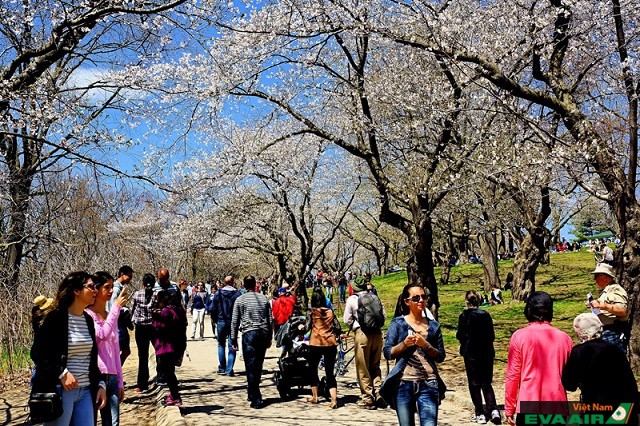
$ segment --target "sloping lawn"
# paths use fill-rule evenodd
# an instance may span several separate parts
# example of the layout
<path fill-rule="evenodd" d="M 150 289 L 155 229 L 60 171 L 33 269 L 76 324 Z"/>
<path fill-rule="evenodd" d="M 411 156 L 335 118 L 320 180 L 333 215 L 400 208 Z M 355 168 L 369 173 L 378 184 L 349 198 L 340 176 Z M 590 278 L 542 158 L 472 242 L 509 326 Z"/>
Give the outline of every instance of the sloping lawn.
<path fill-rule="evenodd" d="M 587 311 L 584 304 L 588 292 L 597 292 L 590 273 L 595 266 L 593 254 L 584 250 L 579 252 L 552 254 L 550 264 L 539 266 L 536 277 L 536 290 L 548 292 L 554 300 L 554 325 L 568 333 L 576 341 L 573 331 L 572 322 L 576 315 Z M 482 293 L 480 282 L 483 276 L 482 265 L 462 265 L 451 268 L 450 284 L 439 288 L 440 308 L 439 313 L 447 354 L 457 354 L 459 347 L 455 336 L 458 317 L 464 306 L 464 296 L 467 290 L 474 289 Z M 509 339 L 513 331 L 528 324 L 523 313 L 524 306 L 523 302 L 511 301 L 511 291 L 503 291 L 504 305 L 482 307 L 493 316 L 496 339 L 496 361 L 506 362 Z M 389 323 L 394 311 L 397 298 L 407 281 L 406 272 L 397 272 L 373 278 L 373 282 L 385 306 Z M 513 261 L 499 261 L 500 275 L 503 279 L 511 269 Z M 440 268 L 436 268 L 436 279 L 439 279 Z"/>

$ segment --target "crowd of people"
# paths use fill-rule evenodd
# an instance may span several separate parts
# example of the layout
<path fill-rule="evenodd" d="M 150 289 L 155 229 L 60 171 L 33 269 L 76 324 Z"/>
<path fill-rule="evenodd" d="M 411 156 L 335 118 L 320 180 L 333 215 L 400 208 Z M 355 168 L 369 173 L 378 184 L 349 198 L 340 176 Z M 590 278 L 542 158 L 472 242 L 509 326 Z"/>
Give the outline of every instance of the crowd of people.
<path fill-rule="evenodd" d="M 188 311 L 192 319 L 190 338 L 204 337 L 205 317 L 209 314 L 218 349 L 217 374 L 233 377 L 236 355 L 241 345 L 247 384 L 246 389 L 249 408 L 259 409 L 265 406 L 260 387 L 266 351 L 292 317 L 306 314 L 305 341 L 308 349 L 311 395 L 306 402 L 317 405 L 321 398 L 318 364 L 324 363 L 329 409 L 340 407 L 334 368 L 338 343 L 344 332 L 332 305 L 324 275 L 316 275 L 309 307 L 300 308 L 296 280 L 286 279 L 267 297 L 269 286 L 251 275 L 245 276 L 239 289 L 231 274 L 216 284 L 172 282 L 167 268 L 143 275 L 140 288 L 130 296 L 133 269 L 123 265 L 115 278 L 106 271 L 69 273 L 62 281 L 54 298 L 36 297 L 32 313 L 34 338 L 31 354 L 34 364 L 32 392 L 55 392 L 61 396 L 62 414 L 45 425 L 94 425 L 99 414 L 103 425 L 119 425 L 119 406 L 125 395 L 122 367 L 130 353 L 129 332 L 133 328 L 138 354 L 137 394 L 150 390 L 149 347 L 153 345 L 156 358 L 156 385 L 168 387 L 165 405 L 182 405 L 176 370 L 187 352 Z M 581 343 L 573 347 L 572 337 L 551 325 L 554 304 L 548 293 L 534 292 L 527 298 L 524 313 L 529 325 L 514 332 L 510 340 L 506 373 L 504 415 L 509 425 L 537 424 L 526 416 L 551 413 L 568 416 L 566 391 L 582 390 L 582 402 L 613 406 L 625 402 L 636 404 L 628 424 L 637 424 L 638 389 L 626 357 L 629 325 L 628 298 L 623 288 L 615 283 L 614 266 L 601 262 L 592 273 L 600 295 L 585 302 L 591 312 L 579 315 L 574 322 L 574 330 Z M 360 392 L 357 408 L 374 409 L 390 406 L 396 413 L 399 425 L 414 425 L 416 415 L 421 425 L 437 425 L 438 407 L 447 390 L 437 367 L 446 357 L 441 327 L 430 311 L 430 291 L 415 282 L 404 286 L 385 337 L 382 332 L 387 315 L 369 276 L 358 278 L 341 273 L 330 280 L 339 287 L 345 278 L 343 323 L 354 336 L 355 369 Z M 503 421 L 492 385 L 495 353 L 493 320 L 489 312 L 481 308 L 483 297 L 471 289 L 464 297 L 465 309 L 459 316 L 456 334 L 467 374 L 468 386 L 474 409 L 470 421 L 480 424 Z M 382 357 L 396 362 L 383 381 L 380 364 Z M 595 372 L 605 364 L 615 379 L 601 381 Z"/>

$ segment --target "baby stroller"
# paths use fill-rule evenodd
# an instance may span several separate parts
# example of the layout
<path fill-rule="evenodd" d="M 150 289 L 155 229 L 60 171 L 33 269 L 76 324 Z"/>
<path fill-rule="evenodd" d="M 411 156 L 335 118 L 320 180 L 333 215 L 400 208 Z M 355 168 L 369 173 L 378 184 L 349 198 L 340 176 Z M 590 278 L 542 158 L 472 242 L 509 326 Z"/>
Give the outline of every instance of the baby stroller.
<path fill-rule="evenodd" d="M 290 393 L 292 387 L 296 386 L 299 388 L 310 384 L 309 363 L 309 348 L 305 338 L 305 316 L 292 316 L 280 329 L 276 337 L 276 343 L 277 347 L 282 347 L 282 352 L 278 360 L 279 371 L 274 373 L 274 382 L 281 398 L 286 398 Z"/>

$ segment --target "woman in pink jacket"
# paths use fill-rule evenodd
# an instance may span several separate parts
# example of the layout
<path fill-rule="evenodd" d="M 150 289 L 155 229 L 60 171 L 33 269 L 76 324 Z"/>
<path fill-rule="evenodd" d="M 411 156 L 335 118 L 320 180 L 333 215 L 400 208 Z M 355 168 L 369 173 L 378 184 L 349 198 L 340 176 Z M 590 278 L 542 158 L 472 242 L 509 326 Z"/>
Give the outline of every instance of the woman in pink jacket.
<path fill-rule="evenodd" d="M 118 319 L 122 306 L 127 303 L 128 293 L 124 288 L 112 306 L 109 313 L 106 309 L 106 303 L 111 300 L 114 287 L 114 278 L 108 272 L 100 271 L 95 274 L 96 278 L 95 282 L 97 293 L 95 303 L 85 310 L 94 320 L 97 345 L 98 349 L 98 366 L 100 371 L 105 376 L 107 399 L 107 404 L 100 410 L 102 425 L 116 426 L 120 424 L 119 419 L 119 405 L 124 397 L 124 385 L 123 381 L 118 333 Z"/>
<path fill-rule="evenodd" d="M 553 303 L 551 298 L 546 292 L 532 292 L 527 301 L 524 313 L 529 322 L 527 326 L 516 331 L 510 338 L 505 388 L 505 414 L 510 425 L 525 425 L 524 416 L 519 415 L 514 419 L 515 413 L 549 414 L 565 414 L 567 397 L 561 381 L 562 371 L 571 351 L 573 343 L 571 337 L 566 333 L 550 325 L 553 315 Z M 553 402 L 565 403 L 555 406 Z"/>

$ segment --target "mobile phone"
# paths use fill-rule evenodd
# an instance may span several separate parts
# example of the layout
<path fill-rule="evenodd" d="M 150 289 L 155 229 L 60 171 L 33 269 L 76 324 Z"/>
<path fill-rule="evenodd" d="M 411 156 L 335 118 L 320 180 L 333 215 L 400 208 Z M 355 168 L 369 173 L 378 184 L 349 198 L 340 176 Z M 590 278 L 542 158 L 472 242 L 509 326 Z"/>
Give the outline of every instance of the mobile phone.
<path fill-rule="evenodd" d="M 591 292 L 590 291 L 587 295 L 588 302 L 591 303 L 595 300 L 594 299 L 593 296 Z"/>

